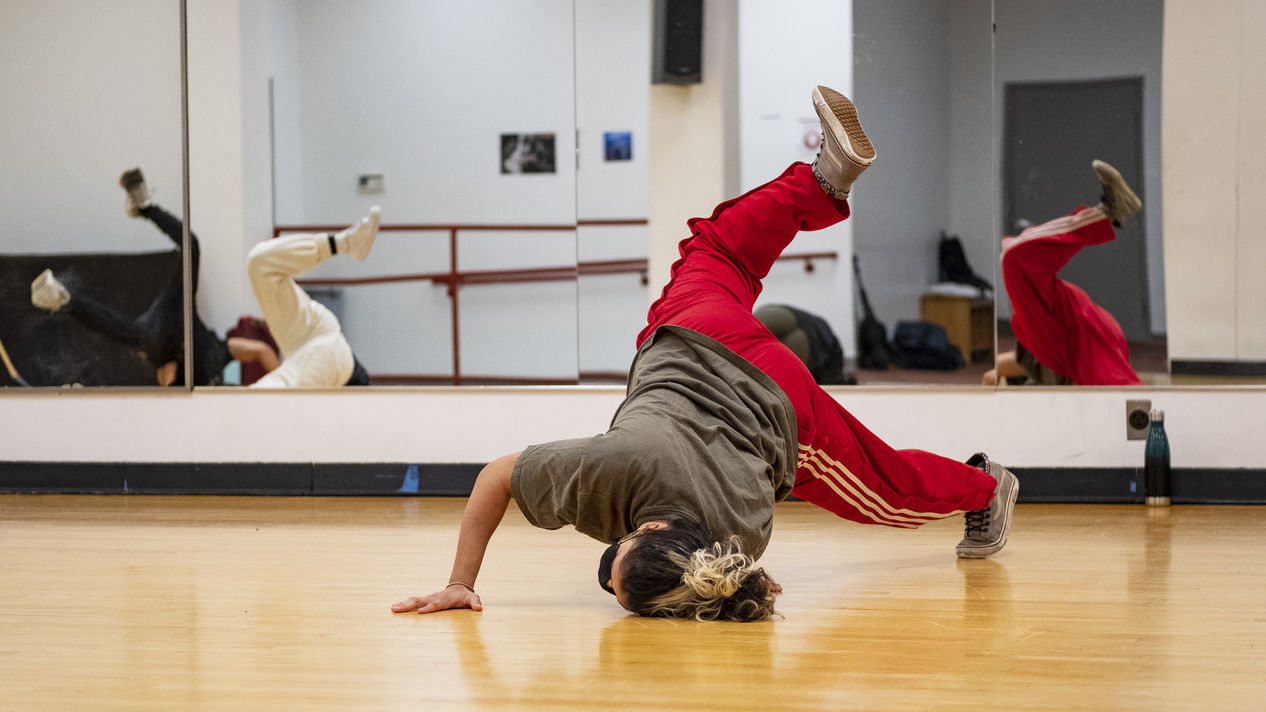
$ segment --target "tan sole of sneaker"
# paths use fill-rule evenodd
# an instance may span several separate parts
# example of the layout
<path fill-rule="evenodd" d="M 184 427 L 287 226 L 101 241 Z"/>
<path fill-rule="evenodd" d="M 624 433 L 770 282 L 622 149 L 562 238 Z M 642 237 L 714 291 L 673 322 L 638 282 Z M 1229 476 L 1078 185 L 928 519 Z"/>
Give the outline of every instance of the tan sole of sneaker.
<path fill-rule="evenodd" d="M 139 169 L 134 169 L 123 172 L 119 180 L 120 186 L 126 190 L 130 190 L 144 182 L 143 175 Z"/>
<path fill-rule="evenodd" d="M 855 106 L 848 98 L 836 91 L 819 85 L 813 92 L 813 102 L 816 110 L 824 124 L 828 126 L 834 135 L 846 137 L 845 150 L 849 158 L 861 166 L 868 166 L 874 160 L 875 150 L 861 127 Z"/>
<path fill-rule="evenodd" d="M 1111 190 L 1122 199 L 1122 207 L 1131 213 L 1139 210 L 1142 206 L 1141 200 L 1131 188 L 1117 169 L 1111 165 L 1099 159 L 1092 160 L 1092 166 L 1102 184 L 1106 186 L 1111 186 Z"/>

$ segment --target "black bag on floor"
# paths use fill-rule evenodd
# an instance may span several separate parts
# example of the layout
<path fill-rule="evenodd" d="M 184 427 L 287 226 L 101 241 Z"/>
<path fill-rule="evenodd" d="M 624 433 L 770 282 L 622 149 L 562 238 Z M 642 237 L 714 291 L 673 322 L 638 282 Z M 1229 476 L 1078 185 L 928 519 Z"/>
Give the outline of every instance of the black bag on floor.
<path fill-rule="evenodd" d="M 856 333 L 858 354 L 857 361 L 857 368 L 883 370 L 888 369 L 892 359 L 892 348 L 888 340 L 886 328 L 875 316 L 862 283 L 858 257 L 853 255 L 853 268 L 857 283 L 863 313 L 863 317 L 859 320 Z"/>
<path fill-rule="evenodd" d="M 977 287 L 982 293 L 994 291 L 992 285 L 974 272 L 968 263 L 960 238 L 956 236 L 949 236 L 942 230 L 938 247 L 938 263 L 939 281 L 959 283 Z"/>
<path fill-rule="evenodd" d="M 958 347 L 951 343 L 944 328 L 938 324 L 921 321 L 901 321 L 897 323 L 893 338 L 893 347 L 896 354 L 895 361 L 902 368 L 934 370 L 955 370 L 965 365 L 962 355 Z"/>

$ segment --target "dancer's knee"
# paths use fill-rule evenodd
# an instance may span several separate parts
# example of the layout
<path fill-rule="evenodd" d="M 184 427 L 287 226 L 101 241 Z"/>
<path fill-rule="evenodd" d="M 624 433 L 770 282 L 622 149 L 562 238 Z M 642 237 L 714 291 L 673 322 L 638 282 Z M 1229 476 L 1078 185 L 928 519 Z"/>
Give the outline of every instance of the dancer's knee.
<path fill-rule="evenodd" d="M 256 244 L 249 252 L 247 259 L 247 269 L 249 278 L 253 284 L 267 283 L 276 279 L 279 275 L 276 269 L 275 251 L 272 246 L 272 241 L 264 241 Z"/>

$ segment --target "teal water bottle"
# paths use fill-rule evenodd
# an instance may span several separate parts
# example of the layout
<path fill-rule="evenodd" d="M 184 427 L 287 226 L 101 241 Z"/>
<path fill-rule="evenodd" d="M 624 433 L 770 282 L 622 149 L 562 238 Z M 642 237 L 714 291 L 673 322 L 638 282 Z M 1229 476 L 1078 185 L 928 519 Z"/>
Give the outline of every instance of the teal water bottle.
<path fill-rule="evenodd" d="M 1156 409 L 1151 411 L 1151 423 L 1145 447 L 1145 501 L 1148 506 L 1168 506 L 1170 502 L 1169 490 L 1170 472 L 1170 449 L 1164 426 L 1164 410 Z"/>

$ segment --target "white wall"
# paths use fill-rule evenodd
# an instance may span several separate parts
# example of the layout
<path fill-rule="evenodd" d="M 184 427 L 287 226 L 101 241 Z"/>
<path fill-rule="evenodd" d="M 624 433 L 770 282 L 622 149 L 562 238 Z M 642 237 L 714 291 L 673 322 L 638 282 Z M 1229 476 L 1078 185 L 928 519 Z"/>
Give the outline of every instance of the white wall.
<path fill-rule="evenodd" d="M 649 118 L 652 1 L 628 0 L 616 4 L 599 0 L 581 0 L 576 3 L 576 118 L 579 142 L 576 207 L 579 220 L 648 219 Z M 638 274 L 581 276 L 578 283 L 579 367 L 582 374 L 594 372 L 616 373 L 626 371 L 635 353 L 634 337 L 645 323 L 648 293 Z M 578 231 L 577 258 L 583 262 L 648 258 L 648 226 L 581 226 Z M 632 159 L 628 161 L 604 161 L 604 132 L 632 132 Z"/>
<path fill-rule="evenodd" d="M 702 83 L 689 85 L 655 84 L 650 91 L 649 236 L 650 281 L 647 298 L 656 300 L 667 282 L 672 263 L 679 257 L 677 244 L 689 236 L 686 224 L 691 217 L 710 214 L 713 206 L 737 194 L 739 185 L 737 129 L 732 126 L 737 108 L 738 13 L 736 4 L 728 0 L 704 0 Z"/>
<path fill-rule="evenodd" d="M 862 123 L 876 148 L 876 162 L 858 182 L 859 208 L 855 217 L 855 251 L 860 261 L 867 292 L 879 318 L 891 327 L 899 319 L 919 319 L 921 295 L 938 279 L 938 242 L 941 231 L 961 237 L 971 268 L 996 286 L 997 241 L 991 224 L 997 186 L 990 149 L 992 105 L 991 6 L 987 0 L 948 3 L 925 0 L 870 0 L 855 3 L 855 92 Z"/>
<path fill-rule="evenodd" d="M 624 393 L 621 387 L 558 387 L 550 388 L 424 388 L 345 391 L 245 392 L 241 389 L 217 389 L 188 393 L 34 392 L 12 389 L 0 403 L 0 430 L 6 434 L 5 460 L 160 462 L 338 462 L 481 463 L 536 442 L 603 432 Z M 1023 467 L 1142 467 L 1144 442 L 1125 440 L 1125 399 L 1150 397 L 1155 407 L 1164 408 L 1175 468 L 1266 468 L 1266 450 L 1255 445 L 1266 428 L 1266 391 L 1177 389 L 1003 389 L 833 388 L 834 397 L 893 447 L 924 449 L 962 460 L 981 449 L 1005 464 Z M 56 432 L 59 444 L 55 454 L 50 452 L 47 435 Z"/>
<path fill-rule="evenodd" d="M 852 4 L 829 0 L 791 0 L 783 2 L 745 2 L 739 4 L 738 76 L 741 191 L 748 191 L 780 175 L 793 161 L 812 162 L 817 152 L 805 142 L 820 135 L 820 124 L 809 97 L 814 87 L 822 84 L 852 96 Z M 815 260 L 813 272 L 806 272 L 802 264 L 778 263 L 764 281 L 764 290 L 757 305 L 786 303 L 822 316 L 830 323 L 847 355 L 855 351 L 851 256 L 853 249 L 854 220 L 847 220 L 822 231 L 801 233 L 783 253 L 788 255 L 813 252 L 836 252 L 837 260 Z M 868 190 L 860 187 L 849 200 L 853 211 L 866 211 Z M 699 206 L 698 214 L 711 214 L 709 206 Z M 806 27 L 806 18 L 812 18 L 813 28 Z"/>
<path fill-rule="evenodd" d="M 124 212 L 124 194 L 117 181 L 124 170 L 142 166 L 157 202 L 178 215 L 182 210 L 179 2 L 175 0 L 5 0 L 0 6 L 0 164 L 4 167 L 0 206 L 4 229 L 0 236 L 0 253 L 123 252 L 164 251 L 172 248 L 170 241 L 146 221 L 129 219 Z"/>
<path fill-rule="evenodd" d="M 232 303 L 237 311 L 225 314 L 225 327 L 240 314 L 258 314 L 258 309 L 245 274 L 245 256 L 255 243 L 271 238 L 275 212 L 283 202 L 292 211 L 300 196 L 292 180 L 275 186 L 278 176 L 302 175 L 303 157 L 300 142 L 301 115 L 295 90 L 298 80 L 297 0 L 253 0 L 236 3 L 239 9 L 241 126 L 242 169 L 240 182 L 243 204 L 243 233 L 237 241 L 226 235 L 223 242 L 236 245 L 234 270 L 225 276 L 230 281 L 215 295 L 217 304 Z M 270 103 L 270 81 L 273 93 L 283 95 Z M 236 291 L 227 286 L 236 283 Z"/>
<path fill-rule="evenodd" d="M 1165 11 L 1164 128 L 1165 170 L 1165 254 L 1169 317 L 1169 354 L 1171 359 L 1266 362 L 1266 239 L 1261 228 L 1266 222 L 1266 205 L 1260 197 L 1266 192 L 1266 123 L 1261 119 L 1266 112 L 1266 53 L 1259 39 L 1266 30 L 1266 4 L 1255 0 L 1212 3 L 1168 0 Z"/>
<path fill-rule="evenodd" d="M 190 193 L 189 227 L 199 238 L 202 257 L 198 309 L 206 325 L 221 334 L 242 314 L 259 312 L 245 282 L 244 247 L 255 241 L 247 222 L 246 192 L 251 185 L 244 180 L 248 167 L 243 126 L 244 98 L 242 88 L 244 67 L 241 46 L 239 3 L 216 0 L 188 0 L 188 30 Z"/>

